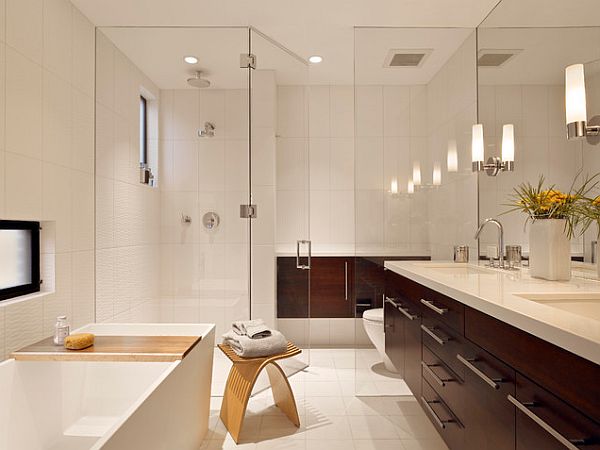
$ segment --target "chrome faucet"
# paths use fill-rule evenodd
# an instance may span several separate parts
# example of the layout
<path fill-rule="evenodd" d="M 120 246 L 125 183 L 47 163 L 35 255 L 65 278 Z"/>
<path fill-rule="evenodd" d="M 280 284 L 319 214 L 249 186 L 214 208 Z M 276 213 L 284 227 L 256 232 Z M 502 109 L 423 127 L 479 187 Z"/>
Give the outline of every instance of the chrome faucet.
<path fill-rule="evenodd" d="M 491 218 L 487 218 L 479 227 L 475 235 L 474 239 L 478 239 L 482 231 L 487 224 L 491 223 L 497 226 L 498 230 L 498 247 L 499 267 L 504 269 L 504 246 L 503 227 L 501 223 L 497 219 Z"/>

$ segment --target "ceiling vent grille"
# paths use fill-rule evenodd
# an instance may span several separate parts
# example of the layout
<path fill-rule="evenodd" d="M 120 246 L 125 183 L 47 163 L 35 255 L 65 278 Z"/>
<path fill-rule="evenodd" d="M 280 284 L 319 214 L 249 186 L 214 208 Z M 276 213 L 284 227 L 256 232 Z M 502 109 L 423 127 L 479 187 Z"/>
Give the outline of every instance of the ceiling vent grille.
<path fill-rule="evenodd" d="M 483 49 L 479 51 L 478 58 L 478 67 L 488 67 L 495 68 L 503 66 L 516 55 L 522 51 L 520 50 Z"/>
<path fill-rule="evenodd" d="M 432 51 L 432 49 L 391 49 L 388 53 L 385 59 L 383 67 L 392 68 L 416 68 L 422 66 L 424 62 Z"/>

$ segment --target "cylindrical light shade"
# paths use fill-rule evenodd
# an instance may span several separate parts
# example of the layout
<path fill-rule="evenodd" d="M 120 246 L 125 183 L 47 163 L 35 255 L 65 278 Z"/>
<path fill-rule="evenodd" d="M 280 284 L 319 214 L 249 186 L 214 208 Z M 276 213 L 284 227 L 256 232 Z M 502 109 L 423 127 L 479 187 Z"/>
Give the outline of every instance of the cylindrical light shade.
<path fill-rule="evenodd" d="M 513 124 L 503 124 L 502 145 L 502 162 L 514 162 L 515 151 L 514 138 L 514 128 Z"/>
<path fill-rule="evenodd" d="M 407 184 L 407 191 L 409 194 L 413 194 L 414 192 L 414 184 L 412 180 L 409 180 Z"/>
<path fill-rule="evenodd" d="M 398 192 L 398 182 L 396 178 L 393 178 L 391 182 L 390 191 L 391 194 L 397 194 Z"/>
<path fill-rule="evenodd" d="M 414 186 L 420 186 L 421 184 L 421 174 L 420 163 L 416 160 L 413 165 L 413 182 Z"/>
<path fill-rule="evenodd" d="M 472 128 L 472 162 L 480 162 L 484 161 L 484 145 L 483 124 L 474 124 Z"/>
<path fill-rule="evenodd" d="M 575 64 L 565 68 L 565 95 L 566 117 L 566 124 L 577 122 L 587 122 L 586 103 L 585 81 L 584 74 L 584 68 L 583 64 Z"/>
<path fill-rule="evenodd" d="M 438 186 L 441 185 L 441 180 L 442 176 L 441 172 L 441 168 L 439 163 L 435 163 L 433 168 L 433 172 L 432 177 L 434 186 Z"/>
<path fill-rule="evenodd" d="M 447 168 L 448 172 L 458 172 L 458 166 L 457 145 L 456 140 L 451 139 L 448 143 L 447 164 Z"/>

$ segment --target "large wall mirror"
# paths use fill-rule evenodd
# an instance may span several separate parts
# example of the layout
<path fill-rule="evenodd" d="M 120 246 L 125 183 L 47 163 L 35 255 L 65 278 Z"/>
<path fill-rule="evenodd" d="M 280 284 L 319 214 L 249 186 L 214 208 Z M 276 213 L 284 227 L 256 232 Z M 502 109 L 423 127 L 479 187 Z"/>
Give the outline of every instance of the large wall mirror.
<path fill-rule="evenodd" d="M 600 172 L 600 145 L 589 144 L 585 139 L 567 140 L 565 114 L 565 67 L 578 63 L 584 64 L 586 80 L 588 119 L 600 113 L 600 27 L 574 26 L 562 26 L 561 11 L 549 9 L 543 22 L 553 25 L 546 27 L 526 27 L 519 17 L 523 13 L 513 0 L 504 0 L 478 29 L 477 57 L 478 61 L 478 118 L 483 127 L 486 159 L 493 156 L 500 157 L 504 125 L 513 125 L 515 146 L 514 171 L 501 172 L 496 176 L 479 175 L 479 220 L 497 216 L 504 226 L 506 244 L 522 245 L 524 255 L 528 253 L 528 231 L 525 225 L 525 215 L 518 212 L 506 214 L 513 189 L 523 182 L 537 183 L 543 175 L 548 186 L 554 185 L 559 190 L 568 191 L 578 173 L 582 177 Z M 572 259 L 592 261 L 592 243 L 596 238 L 597 230 L 593 226 L 585 236 L 575 236 L 571 243 Z M 488 246 L 496 243 L 496 231 L 490 228 L 480 241 L 480 255 L 486 256 Z"/>

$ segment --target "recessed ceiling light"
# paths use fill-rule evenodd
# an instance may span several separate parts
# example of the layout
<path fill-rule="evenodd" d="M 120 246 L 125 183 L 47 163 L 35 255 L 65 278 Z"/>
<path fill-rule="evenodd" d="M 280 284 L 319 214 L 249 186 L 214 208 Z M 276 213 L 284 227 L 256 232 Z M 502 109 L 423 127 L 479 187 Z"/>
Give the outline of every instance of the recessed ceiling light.
<path fill-rule="evenodd" d="M 184 59 L 185 62 L 189 64 L 194 64 L 198 63 L 198 58 L 194 56 L 185 56 Z"/>
<path fill-rule="evenodd" d="M 321 62 L 322 62 L 323 58 L 321 56 L 317 55 L 312 55 L 314 56 L 310 56 L 308 59 L 310 63 L 317 64 Z"/>

